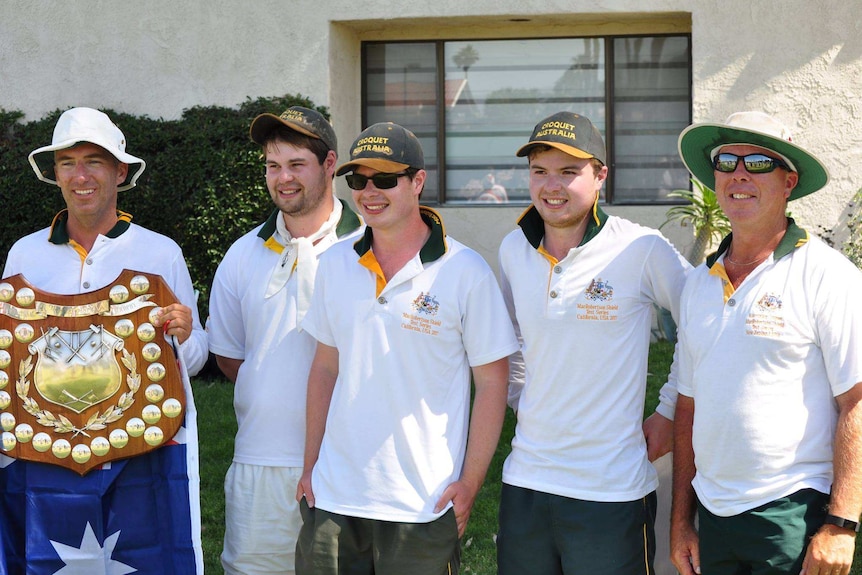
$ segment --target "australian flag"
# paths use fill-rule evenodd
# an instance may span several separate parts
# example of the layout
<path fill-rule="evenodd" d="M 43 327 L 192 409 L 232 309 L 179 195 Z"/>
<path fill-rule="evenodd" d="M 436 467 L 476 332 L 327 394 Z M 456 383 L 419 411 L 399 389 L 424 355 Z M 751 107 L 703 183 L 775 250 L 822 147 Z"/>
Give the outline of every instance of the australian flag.
<path fill-rule="evenodd" d="M 127 460 L 115 461 L 92 470 L 83 477 L 59 466 L 14 460 L 0 454 L 0 575 L 123 575 L 133 573 L 145 575 L 202 575 L 203 567 L 200 528 L 198 445 L 195 408 L 187 376 L 182 369 L 187 402 L 184 425 L 171 442 L 156 450 Z"/>

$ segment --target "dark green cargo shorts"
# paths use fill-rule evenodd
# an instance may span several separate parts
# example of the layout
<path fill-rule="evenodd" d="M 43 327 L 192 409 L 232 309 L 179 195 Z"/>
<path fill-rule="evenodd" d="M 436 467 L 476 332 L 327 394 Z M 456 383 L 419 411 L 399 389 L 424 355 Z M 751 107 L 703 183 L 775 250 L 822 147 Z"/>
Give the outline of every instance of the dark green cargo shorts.
<path fill-rule="evenodd" d="M 500 530 L 497 541 L 498 575 L 578 575 L 582 574 L 647 575 L 654 573 L 655 539 L 654 527 L 657 499 L 654 492 L 643 498 L 629 502 L 593 502 L 555 495 L 503 484 L 500 508 Z"/>
<path fill-rule="evenodd" d="M 829 496 L 812 489 L 804 489 L 793 494 L 737 515 L 726 517 L 715 516 L 699 504 L 698 509 L 701 570 L 704 575 L 774 575 L 800 572 L 809 539 L 824 523 Z"/>

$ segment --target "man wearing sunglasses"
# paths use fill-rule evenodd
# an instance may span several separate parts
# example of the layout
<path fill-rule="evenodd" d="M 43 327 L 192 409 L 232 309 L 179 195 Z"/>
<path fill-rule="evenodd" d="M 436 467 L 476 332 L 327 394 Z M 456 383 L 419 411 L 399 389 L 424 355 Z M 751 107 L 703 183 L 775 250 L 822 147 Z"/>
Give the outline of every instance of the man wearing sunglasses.
<path fill-rule="evenodd" d="M 649 575 L 654 572 L 657 472 L 649 462 L 670 450 L 674 393 L 669 385 L 658 411 L 643 422 L 650 333 L 654 303 L 676 313 L 689 265 L 660 233 L 603 212 L 598 197 L 608 174 L 604 141 L 592 121 L 581 115 L 563 110 L 540 121 L 517 155 L 529 160 L 530 208 L 518 219 L 519 228 L 506 236 L 499 249 L 502 289 L 522 344 L 522 353 L 512 357 L 509 402 L 516 411 L 518 421 L 511 453 L 504 465 L 497 550 L 499 575 L 575 575 L 582 573 Z"/>
<path fill-rule="evenodd" d="M 862 305 L 862 274 L 844 257 L 786 217 L 787 203 L 821 189 L 829 181 L 826 169 L 816 157 L 792 142 L 789 131 L 778 120 L 756 111 L 730 115 L 724 124 L 695 124 L 685 129 L 679 139 L 680 155 L 691 173 L 714 191 L 733 228 L 714 254 L 689 276 L 681 302 L 678 397 L 675 420 L 674 475 L 671 538 L 671 557 L 681 574 L 790 573 L 846 575 L 850 571 L 862 508 Z M 697 513 L 700 532 L 693 525 Z"/>
<path fill-rule="evenodd" d="M 235 408 L 238 425 L 233 459 L 225 480 L 226 526 L 222 564 L 226 574 L 261 575 L 267 573 L 294 573 L 295 546 L 302 520 L 293 496 L 301 474 L 304 444 L 306 382 L 317 342 L 300 328 L 309 304 L 320 254 L 361 226 L 358 216 L 333 194 L 337 141 L 331 125 L 318 111 L 295 105 L 278 116 L 264 113 L 253 120 L 249 136 L 261 149 L 265 163 L 265 184 L 276 208 L 265 222 L 238 239 L 228 250 L 215 275 L 210 299 L 209 346 L 224 374 L 235 383 Z"/>
<path fill-rule="evenodd" d="M 362 132 L 351 147 L 351 160 L 337 169 L 353 190 L 353 199 L 368 228 L 358 242 L 342 242 L 322 256 L 315 293 L 303 327 L 319 341 L 308 381 L 305 469 L 297 494 L 304 520 L 297 549 L 297 574 L 440 575 L 459 572 L 459 542 L 498 441 L 506 404 L 507 357 L 518 347 L 494 274 L 478 254 L 446 235 L 439 214 L 419 204 L 426 176 L 422 148 L 415 134 L 396 124 L 380 122 Z M 470 418 L 471 373 L 476 390 Z"/>

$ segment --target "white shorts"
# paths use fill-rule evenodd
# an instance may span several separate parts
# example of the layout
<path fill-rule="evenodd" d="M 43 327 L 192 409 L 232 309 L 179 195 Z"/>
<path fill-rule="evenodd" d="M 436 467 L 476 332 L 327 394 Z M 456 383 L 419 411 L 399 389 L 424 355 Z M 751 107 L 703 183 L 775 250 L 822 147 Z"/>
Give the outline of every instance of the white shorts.
<path fill-rule="evenodd" d="M 269 467 L 243 464 L 234 462 L 230 467 L 225 478 L 226 526 L 223 551 L 221 561 L 226 575 L 294 574 L 296 542 L 302 522 L 295 496 L 297 486 L 302 475 L 302 467 Z"/>

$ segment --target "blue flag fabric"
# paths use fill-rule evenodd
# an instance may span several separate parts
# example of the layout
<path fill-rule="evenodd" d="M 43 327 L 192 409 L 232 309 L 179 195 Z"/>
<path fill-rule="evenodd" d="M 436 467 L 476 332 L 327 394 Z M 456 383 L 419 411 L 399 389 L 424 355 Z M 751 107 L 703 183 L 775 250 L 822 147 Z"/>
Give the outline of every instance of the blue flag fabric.
<path fill-rule="evenodd" d="M 188 379 L 184 372 L 187 402 L 184 426 L 173 440 L 159 449 L 131 459 L 112 462 L 81 477 L 68 469 L 46 464 L 13 460 L 0 454 L 0 575 L 123 575 L 130 573 L 149 575 L 203 575 L 203 566 L 200 533 L 199 487 L 196 415 Z"/>

